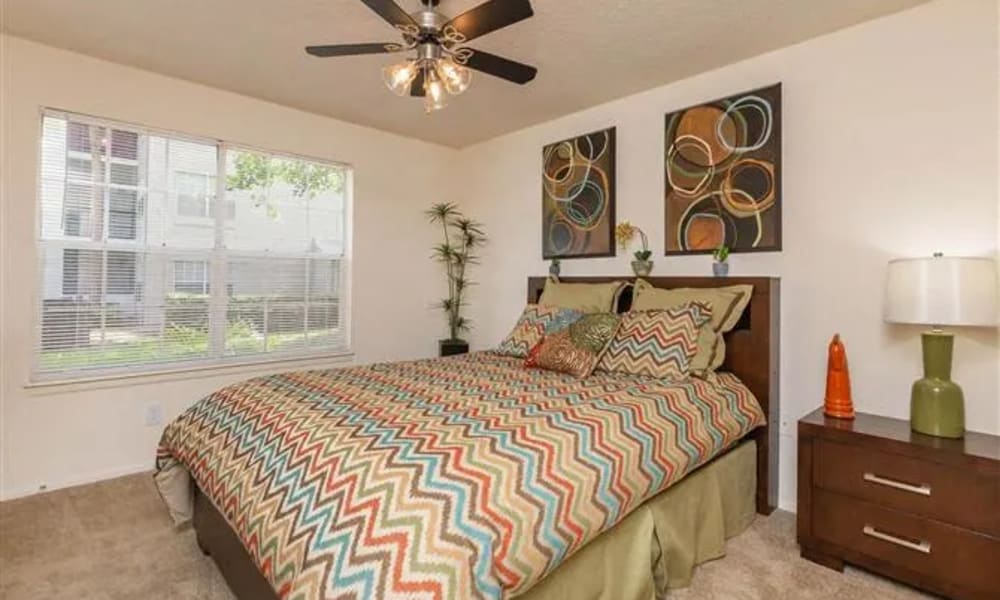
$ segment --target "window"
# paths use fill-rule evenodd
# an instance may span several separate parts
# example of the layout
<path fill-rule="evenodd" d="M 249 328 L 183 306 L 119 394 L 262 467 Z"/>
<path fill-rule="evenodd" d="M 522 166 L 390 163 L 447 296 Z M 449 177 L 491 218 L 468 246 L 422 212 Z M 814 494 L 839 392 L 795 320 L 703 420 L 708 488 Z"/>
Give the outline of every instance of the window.
<path fill-rule="evenodd" d="M 273 357 L 293 357 L 345 351 L 349 343 L 345 307 L 347 215 L 350 169 L 341 165 L 257 151 L 47 110 L 42 127 L 39 237 L 41 301 L 34 378 L 57 379 L 122 371 L 151 371 L 187 366 L 236 363 Z"/>
<path fill-rule="evenodd" d="M 214 219 L 215 211 L 215 204 L 214 199 L 216 192 L 217 178 L 216 174 L 193 173 L 181 171 L 175 173 L 177 193 L 177 215 L 184 217 L 192 217 L 210 219 Z M 235 219 L 235 201 L 230 195 L 226 195 L 223 199 L 226 220 L 231 221 Z"/>
<path fill-rule="evenodd" d="M 180 171 L 175 174 L 177 193 L 177 214 L 182 216 L 197 217 L 210 217 L 215 193 L 216 181 L 216 176 L 212 174 L 192 173 Z"/>
<path fill-rule="evenodd" d="M 174 280 L 173 291 L 178 294 L 208 294 L 209 286 L 209 263 L 205 261 L 186 261 L 182 260 L 173 262 L 174 276 Z"/>

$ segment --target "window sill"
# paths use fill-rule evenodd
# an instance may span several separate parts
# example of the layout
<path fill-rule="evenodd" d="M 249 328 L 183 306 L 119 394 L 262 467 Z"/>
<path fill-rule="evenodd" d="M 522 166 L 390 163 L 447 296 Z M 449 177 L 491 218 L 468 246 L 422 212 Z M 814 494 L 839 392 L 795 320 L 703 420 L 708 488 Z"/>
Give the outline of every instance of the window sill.
<path fill-rule="evenodd" d="M 31 391 L 61 393 L 96 389 L 145 385 L 186 380 L 226 376 L 236 374 L 250 373 L 255 375 L 299 369 L 312 369 L 352 362 L 355 356 L 352 350 L 345 350 L 319 354 L 288 356 L 251 360 L 230 364 L 218 364 L 183 366 L 161 370 L 135 373 L 124 372 L 100 374 L 87 377 L 76 377 L 64 379 L 47 379 L 31 380 L 24 384 L 24 389 Z"/>

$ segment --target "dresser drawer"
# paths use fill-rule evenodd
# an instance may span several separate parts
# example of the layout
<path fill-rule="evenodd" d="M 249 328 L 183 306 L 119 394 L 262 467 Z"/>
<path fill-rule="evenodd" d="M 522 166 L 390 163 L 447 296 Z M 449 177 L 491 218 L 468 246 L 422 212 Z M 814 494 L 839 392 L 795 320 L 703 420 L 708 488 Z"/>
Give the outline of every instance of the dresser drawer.
<path fill-rule="evenodd" d="M 1000 540 L 949 525 L 925 519 L 831 492 L 816 489 L 814 497 L 813 532 L 820 539 L 916 573 L 936 573 L 964 589 L 974 591 L 978 597 L 1000 598 L 1000 570 L 996 561 L 1000 554 Z"/>
<path fill-rule="evenodd" d="M 1000 536 L 1000 488 L 995 481 L 971 471 L 866 448 L 818 439 L 814 447 L 812 478 L 816 486 L 888 507 L 924 516 L 948 523 Z"/>

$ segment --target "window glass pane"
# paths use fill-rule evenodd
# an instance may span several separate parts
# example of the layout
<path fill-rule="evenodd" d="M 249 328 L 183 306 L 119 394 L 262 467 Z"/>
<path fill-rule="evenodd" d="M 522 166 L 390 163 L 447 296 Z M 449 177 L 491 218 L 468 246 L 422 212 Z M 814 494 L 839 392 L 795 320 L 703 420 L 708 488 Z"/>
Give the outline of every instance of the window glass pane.
<path fill-rule="evenodd" d="M 107 283 L 106 292 L 107 296 L 118 295 L 138 295 L 137 280 L 137 263 L 138 255 L 133 252 L 107 251 Z"/>
<path fill-rule="evenodd" d="M 104 178 L 103 167 L 103 162 L 99 161 L 93 161 L 89 158 L 76 158 L 70 157 L 66 159 L 67 177 L 69 180 L 87 183 L 98 183 L 103 182 Z"/>
<path fill-rule="evenodd" d="M 227 262 L 227 321 L 226 352 L 232 354 L 243 354 L 282 351 L 306 348 L 334 347 L 343 342 L 344 334 L 340 320 L 339 288 L 341 261 L 337 259 L 234 257 Z"/>
<path fill-rule="evenodd" d="M 175 174 L 178 203 L 178 212 L 179 216 L 214 219 L 217 177 L 213 174 L 192 173 L 180 171 Z M 233 207 L 233 200 L 225 197 L 224 201 L 228 207 Z M 228 214 L 227 218 L 232 219 L 233 214 Z"/>
<path fill-rule="evenodd" d="M 235 354 L 267 352 L 304 345 L 306 336 L 305 326 L 306 288 L 306 259 L 294 259 L 244 257 L 233 257 L 227 263 L 227 321 L 226 352 Z"/>
<path fill-rule="evenodd" d="M 77 152 L 90 153 L 91 149 L 92 129 L 89 125 L 71 122 L 65 124 L 66 137 L 68 149 Z"/>
<path fill-rule="evenodd" d="M 215 232 L 209 209 L 214 194 L 217 166 L 217 146 L 156 136 L 150 136 L 148 141 L 149 151 L 149 200 L 150 214 L 148 218 L 152 230 L 150 242 L 155 245 L 180 248 L 207 249 L 215 246 Z"/>
<path fill-rule="evenodd" d="M 139 185 L 139 168 L 138 164 L 128 164 L 112 163 L 110 167 L 110 184 L 126 186 L 135 186 Z"/>
<path fill-rule="evenodd" d="M 178 260 L 173 262 L 174 274 L 174 280 L 173 291 L 178 294 L 207 294 L 210 288 L 209 275 L 209 263 L 205 261 Z"/>
<path fill-rule="evenodd" d="M 150 364 L 208 357 L 209 306 L 207 297 L 174 297 L 165 283 L 173 257 L 168 255 L 126 251 L 106 251 L 106 268 L 102 266 L 104 251 L 69 249 L 43 251 L 43 298 L 39 366 L 48 371 Z M 102 300 L 102 285 L 106 290 Z"/>
<path fill-rule="evenodd" d="M 98 240 L 103 239 L 103 223 L 106 197 L 104 184 L 105 172 L 105 158 L 102 143 L 107 131 L 103 128 L 46 117 L 43 124 L 40 183 L 40 193 L 42 232 L 44 238 L 76 237 Z"/>
<path fill-rule="evenodd" d="M 139 147 L 140 137 L 138 133 L 127 131 L 111 130 L 111 157 L 131 160 L 137 160 L 139 156 Z"/>
<path fill-rule="evenodd" d="M 344 200 L 346 173 L 342 167 L 303 160 L 232 149 L 227 155 L 226 172 L 227 196 L 234 201 L 236 224 L 226 234 L 226 246 L 235 249 L 265 249 L 277 252 L 342 254 L 344 249 Z"/>
<path fill-rule="evenodd" d="M 134 190 L 112 188 L 109 192 L 109 239 L 122 240 L 138 240 L 142 203 L 138 192 Z"/>

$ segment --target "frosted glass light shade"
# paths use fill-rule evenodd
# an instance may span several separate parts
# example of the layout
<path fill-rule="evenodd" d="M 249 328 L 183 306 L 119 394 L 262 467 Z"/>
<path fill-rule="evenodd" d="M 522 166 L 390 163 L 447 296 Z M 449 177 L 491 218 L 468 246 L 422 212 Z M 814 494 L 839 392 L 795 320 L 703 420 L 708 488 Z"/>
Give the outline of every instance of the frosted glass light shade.
<path fill-rule="evenodd" d="M 447 104 L 447 93 L 443 83 L 436 73 L 434 69 L 428 68 L 425 72 L 425 91 L 424 102 L 425 112 L 429 113 L 444 108 Z"/>
<path fill-rule="evenodd" d="M 383 80 L 388 88 L 395 94 L 399 96 L 404 96 L 410 93 L 410 87 L 418 72 L 418 67 L 412 62 L 406 62 L 384 67 L 382 71 L 383 76 Z"/>
<path fill-rule="evenodd" d="M 471 70 L 454 62 L 452 59 L 446 57 L 438 60 L 436 67 L 439 76 L 449 94 L 456 95 L 463 93 L 470 85 L 472 76 Z"/>
<path fill-rule="evenodd" d="M 955 326 L 996 326 L 998 322 L 998 263 L 991 258 L 935 256 L 935 257 L 893 260 L 888 265 L 884 305 L 884 317 L 887 322 Z"/>

